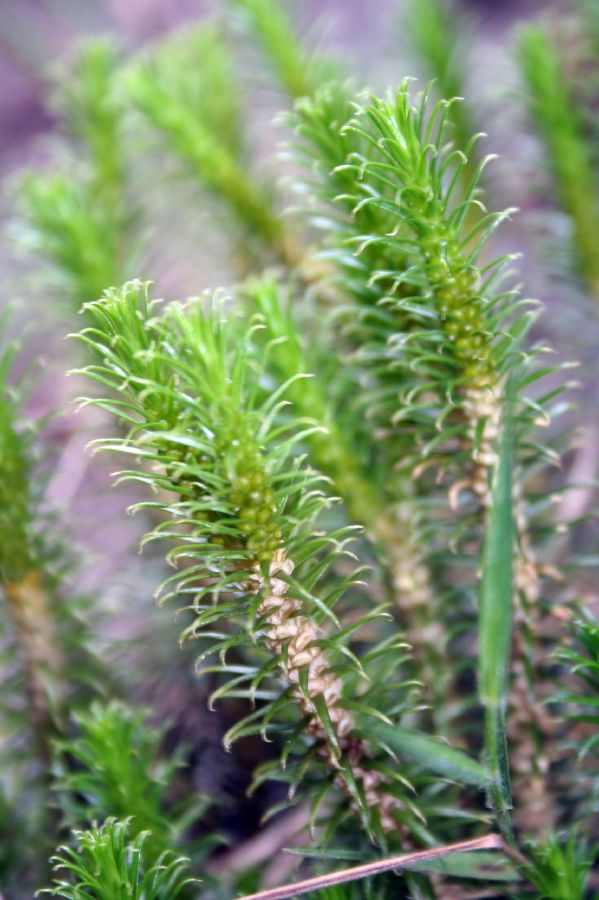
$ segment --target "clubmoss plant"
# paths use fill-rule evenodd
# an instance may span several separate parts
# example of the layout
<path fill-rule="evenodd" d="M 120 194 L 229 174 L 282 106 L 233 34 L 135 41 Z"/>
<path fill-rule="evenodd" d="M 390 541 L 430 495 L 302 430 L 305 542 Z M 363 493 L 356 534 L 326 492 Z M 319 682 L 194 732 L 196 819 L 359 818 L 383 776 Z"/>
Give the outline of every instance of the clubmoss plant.
<path fill-rule="evenodd" d="M 12 619 L 26 684 L 32 728 L 42 764 L 46 767 L 50 758 L 50 747 L 63 664 L 51 598 L 51 580 L 45 571 L 46 555 L 35 532 L 36 522 L 36 497 L 33 490 L 34 468 L 31 433 L 27 431 L 22 410 L 23 399 L 9 382 L 16 352 L 14 348 L 4 348 L 0 361 L 0 380 L 2 395 L 0 403 L 0 497 L 2 501 L 0 516 L 0 582 L 8 613 Z"/>
<path fill-rule="evenodd" d="M 325 782 L 338 784 L 361 814 L 367 827 L 385 844 L 384 832 L 397 827 L 393 814 L 411 821 L 410 802 L 400 789 L 404 776 L 389 779 L 384 748 L 362 738 L 353 711 L 380 717 L 382 710 L 370 710 L 364 677 L 370 677 L 347 643 L 356 632 L 381 618 L 382 609 L 368 609 L 342 624 L 334 608 L 356 581 L 352 571 L 338 583 L 326 585 L 326 571 L 347 553 L 345 546 L 352 533 L 344 529 L 328 532 L 315 522 L 331 503 L 321 476 L 302 465 L 292 452 L 315 426 L 283 415 L 286 384 L 261 400 L 259 386 L 264 372 L 250 341 L 257 322 L 244 332 L 225 321 L 218 301 L 206 315 L 198 303 L 186 309 L 172 305 L 161 318 L 148 318 L 150 304 L 145 286 L 134 281 L 89 307 L 100 327 L 82 332 L 82 339 L 98 351 L 103 362 L 86 370 L 94 378 L 126 394 L 120 405 L 134 429 L 126 441 L 106 441 L 101 445 L 165 463 L 153 477 L 129 471 L 123 475 L 155 484 L 180 498 L 166 507 L 171 518 L 149 538 L 170 537 L 180 542 L 169 554 L 170 560 L 188 559 L 185 569 L 167 582 L 163 596 L 192 593 L 196 618 L 185 632 L 192 637 L 231 619 L 239 623 L 234 635 L 210 631 L 211 645 L 203 656 L 220 653 L 222 664 L 214 669 L 230 676 L 213 697 L 247 696 L 266 701 L 228 733 L 227 742 L 251 732 L 265 731 L 282 717 L 287 734 L 285 760 L 307 734 L 311 739 L 308 757 L 325 763 Z M 262 663 L 228 669 L 225 654 L 228 648 L 255 645 L 270 651 Z M 385 638 L 369 652 L 376 671 L 388 654 L 390 668 L 400 663 L 396 641 Z M 409 685 L 398 680 L 398 697 L 388 699 L 398 716 L 413 704 Z M 263 687 L 278 672 L 283 684 L 282 692 Z M 130 337 L 141 323 L 144 347 Z M 91 401 L 114 410 L 113 399 Z M 193 588 L 198 579 L 206 581 L 205 589 Z M 204 602 L 211 592 L 218 603 Z M 122 328 L 124 318 L 133 326 Z"/>
<path fill-rule="evenodd" d="M 599 296 L 599 269 L 594 238 L 599 226 L 599 198 L 592 143 L 588 138 L 588 131 L 584 107 L 578 102 L 579 90 L 573 79 L 566 74 L 566 59 L 544 26 L 532 25 L 521 31 L 518 50 L 521 76 L 526 89 L 529 112 L 543 141 L 549 169 L 553 178 L 559 203 L 572 222 L 571 253 L 574 260 L 574 269 L 579 272 L 591 295 L 595 297 Z"/>
<path fill-rule="evenodd" d="M 89 697 L 88 686 L 78 676 L 83 668 L 91 681 L 102 671 L 82 626 L 82 618 L 89 610 L 89 603 L 67 591 L 63 582 L 69 556 L 53 534 L 57 526 L 44 501 L 45 474 L 41 459 L 44 446 L 37 426 L 26 416 L 26 389 L 15 384 L 15 374 L 23 363 L 16 345 L 5 345 L 0 352 L 0 599 L 1 603 L 0 654 L 6 696 L 12 700 L 3 706 L 1 719 L 2 741 L 2 848 L 0 867 L 8 891 L 21 882 L 33 890 L 32 878 L 41 877 L 46 861 L 35 857 L 35 851 L 22 853 L 18 847 L 49 848 L 58 836 L 58 818 L 51 802 L 53 743 L 65 723 L 67 705 Z"/>
<path fill-rule="evenodd" d="M 361 171 L 363 184 L 354 202 L 376 206 L 379 202 L 395 218 L 397 234 L 388 238 L 407 259 L 405 270 L 393 276 L 389 306 L 423 321 L 428 310 L 432 311 L 447 346 L 430 375 L 433 391 L 435 375 L 443 386 L 440 392 L 446 397 L 453 388 L 465 420 L 465 442 L 472 466 L 467 480 L 453 484 L 453 498 L 460 488 L 470 488 L 484 506 L 489 503 L 489 474 L 496 462 L 495 450 L 501 406 L 501 362 L 494 332 L 486 326 L 485 315 L 498 315 L 485 291 L 492 285 L 494 269 L 501 263 L 477 265 L 477 249 L 470 250 L 462 229 L 468 209 L 476 203 L 477 176 L 472 180 L 465 198 L 452 207 L 456 179 L 465 163 L 462 156 L 441 154 L 448 103 L 436 104 L 427 120 L 423 100 L 412 106 L 407 81 L 394 98 L 382 102 L 376 99 L 362 108 L 361 115 L 346 126 L 374 150 L 373 159 L 357 153 L 348 162 L 353 172 Z M 415 331 L 406 349 L 416 366 L 426 364 L 430 330 Z M 393 299 L 393 289 L 403 283 L 419 290 L 422 311 L 410 308 L 412 297 Z M 474 228 L 481 244 L 504 216 L 491 214 Z M 384 199 L 380 192 L 395 187 L 397 200 Z M 388 274 L 374 271 L 371 278 Z M 375 234 L 374 241 L 386 239 Z M 452 178 L 446 188 L 444 178 Z"/>
<path fill-rule="evenodd" d="M 130 101 L 173 158 L 181 162 L 184 170 L 229 214 L 230 221 L 239 229 L 243 260 L 252 259 L 253 246 L 275 259 L 287 260 L 291 251 L 281 224 L 272 191 L 265 176 L 252 170 L 238 99 L 240 87 L 234 76 L 232 58 L 217 26 L 204 26 L 182 35 L 133 64 L 125 77 L 126 90 Z"/>
<path fill-rule="evenodd" d="M 476 173 L 463 200 L 453 194 L 466 158 L 443 147 L 448 105 L 441 101 L 426 116 L 426 99 L 411 103 L 407 82 L 393 99 L 371 101 L 347 127 L 371 147 L 369 155 L 361 151 L 350 156 L 350 170 L 360 175 L 355 203 L 395 210 L 396 226 L 391 236 L 372 236 L 375 242 L 390 243 L 406 254 L 407 266 L 394 277 L 384 302 L 403 319 L 391 341 L 395 351 L 392 365 L 406 374 L 402 408 L 391 414 L 393 421 L 410 425 L 418 438 L 415 443 L 416 455 L 441 468 L 449 484 L 449 505 L 457 510 L 461 491 L 468 490 L 483 510 L 491 505 L 491 479 L 497 467 L 497 439 L 506 402 L 507 374 L 517 368 L 516 357 L 534 315 L 501 283 L 501 273 L 510 257 L 481 262 L 484 244 L 507 213 L 485 214 L 471 230 L 467 223 L 468 209 L 478 203 Z M 543 613 L 539 600 L 539 579 L 522 500 L 516 501 L 517 546 L 515 584 L 522 632 L 515 641 L 514 670 L 518 697 L 514 708 L 525 706 L 536 737 L 533 745 L 523 731 L 514 727 L 513 736 L 527 752 L 513 754 L 520 762 L 514 772 L 543 794 L 540 742 L 550 726 L 546 717 L 534 715 L 532 634 L 538 634 Z M 516 466 L 530 467 L 538 453 L 530 453 L 527 444 L 529 432 L 548 421 L 548 413 L 522 396 L 518 416 Z M 529 368 L 536 354 L 534 348 L 518 377 L 523 386 L 539 377 Z M 401 284 L 409 287 L 408 296 L 395 296 Z M 462 467 L 462 476 L 450 473 L 455 464 Z M 380 272 L 381 279 L 390 279 L 389 268 Z M 516 480 L 513 488 L 518 496 L 523 487 Z M 395 188 L 395 199 L 389 196 L 389 188 Z M 428 426 L 430 436 L 426 444 L 424 436 Z M 414 459 L 417 474 L 421 465 Z"/>
<path fill-rule="evenodd" d="M 122 109 L 117 79 L 119 55 L 107 42 L 97 41 L 82 45 L 74 61 L 56 77 L 53 104 L 63 132 L 62 154 L 55 168 L 46 173 L 28 173 L 19 190 L 20 217 L 17 232 L 31 254 L 47 262 L 46 280 L 55 298 L 68 299 L 76 311 L 83 303 L 96 298 L 106 285 L 127 278 L 136 256 L 135 228 L 139 215 L 135 202 L 129 195 L 128 159 Z"/>
<path fill-rule="evenodd" d="M 320 53 L 315 52 L 299 40 L 292 22 L 284 6 L 270 0 L 229 0 L 229 5 L 237 13 L 241 27 L 252 36 L 259 46 L 277 82 L 292 100 L 312 95 L 319 86 L 333 80 L 339 76 L 339 66 L 331 59 Z"/>
<path fill-rule="evenodd" d="M 178 767 L 176 758 L 160 761 L 159 754 L 162 732 L 148 727 L 146 712 L 134 711 L 118 700 L 102 705 L 96 700 L 88 711 L 77 713 L 74 718 L 78 733 L 59 742 L 60 753 L 55 755 L 53 788 L 59 795 L 60 808 L 69 827 L 80 827 L 91 821 L 103 821 L 113 818 L 127 818 L 129 838 L 133 839 L 144 832 L 144 854 L 146 861 L 157 861 L 164 852 L 184 845 L 185 833 L 191 823 L 199 818 L 206 807 L 206 801 L 199 796 L 175 807 L 168 797 L 169 786 Z M 194 847 L 195 857 L 199 857 L 201 847 L 199 843 Z"/>
<path fill-rule="evenodd" d="M 181 896 L 189 885 L 198 883 L 187 874 L 188 859 L 176 857 L 173 853 L 167 852 L 156 863 L 146 856 L 147 834 L 143 832 L 133 839 L 128 837 L 129 821 L 108 819 L 102 826 L 94 825 L 89 831 L 75 831 L 76 848 L 65 846 L 59 849 L 59 854 L 52 859 L 56 876 L 55 886 L 38 892 L 37 896 L 46 894 L 80 900 L 145 900 L 167 900 Z"/>

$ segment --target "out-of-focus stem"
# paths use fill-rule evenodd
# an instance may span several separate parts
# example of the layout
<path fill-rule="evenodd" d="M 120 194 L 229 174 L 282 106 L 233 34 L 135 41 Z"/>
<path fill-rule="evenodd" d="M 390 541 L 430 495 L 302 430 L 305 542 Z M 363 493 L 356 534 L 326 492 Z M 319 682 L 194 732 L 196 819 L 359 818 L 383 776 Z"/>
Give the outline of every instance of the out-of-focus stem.
<path fill-rule="evenodd" d="M 56 679 L 63 667 L 61 654 L 57 642 L 54 622 L 40 573 L 32 569 L 19 582 L 8 582 L 4 587 L 14 620 L 24 668 L 32 729 L 34 733 L 44 777 L 48 777 L 51 758 L 51 740 L 56 728 L 52 709 L 51 682 Z"/>
<path fill-rule="evenodd" d="M 530 111 L 543 137 L 549 163 L 563 208 L 573 222 L 573 250 L 581 276 L 593 296 L 599 300 L 599 255 L 597 251 L 597 236 L 599 232 L 599 207 L 596 178 L 588 139 L 584 132 L 584 124 L 577 110 L 559 51 L 543 28 L 531 27 L 522 32 L 520 43 L 520 65 L 522 76 L 528 88 Z"/>
<path fill-rule="evenodd" d="M 423 686 L 423 698 L 430 706 L 430 717 L 434 727 L 446 709 L 449 690 L 448 679 L 451 669 L 447 655 L 447 639 L 440 615 L 428 568 L 420 557 L 415 539 L 417 528 L 413 505 L 409 503 L 400 505 L 377 521 L 374 535 L 386 557 L 386 563 L 392 583 L 395 602 L 417 665 L 418 677 Z"/>
<path fill-rule="evenodd" d="M 549 769 L 548 744 L 554 736 L 554 723 L 542 703 L 534 684 L 536 638 L 541 632 L 540 581 L 538 568 L 529 536 L 522 498 L 517 494 L 514 500 L 515 522 L 519 543 L 515 561 L 515 586 L 516 598 L 513 629 L 511 707 L 508 723 L 508 736 L 513 747 L 510 758 L 516 797 L 526 797 L 526 805 L 521 809 L 516 808 L 514 814 L 515 823 L 527 831 L 546 831 L 554 825 L 556 816 L 555 801 L 547 785 Z"/>

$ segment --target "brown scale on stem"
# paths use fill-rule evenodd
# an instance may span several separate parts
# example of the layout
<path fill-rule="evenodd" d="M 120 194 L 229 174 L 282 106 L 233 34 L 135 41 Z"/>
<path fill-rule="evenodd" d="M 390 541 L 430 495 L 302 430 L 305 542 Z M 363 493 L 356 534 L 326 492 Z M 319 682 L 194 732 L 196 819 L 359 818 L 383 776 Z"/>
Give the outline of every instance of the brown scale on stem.
<path fill-rule="evenodd" d="M 333 746 L 322 723 L 313 699 L 323 696 L 339 750 L 345 754 L 355 779 L 362 783 L 367 806 L 377 808 L 383 830 L 404 832 L 392 814 L 401 808 L 401 801 L 382 790 L 385 778 L 364 764 L 369 755 L 367 743 L 350 735 L 354 726 L 353 717 L 342 705 L 342 683 L 331 671 L 324 650 L 316 645 L 318 638 L 317 630 L 303 613 L 301 602 L 289 596 L 287 579 L 294 572 L 294 562 L 285 554 L 281 529 L 277 521 L 275 500 L 259 445 L 243 421 L 239 420 L 219 429 L 218 446 L 225 456 L 235 447 L 234 455 L 229 456 L 228 476 L 231 486 L 229 497 L 240 523 L 244 548 L 254 563 L 254 575 L 245 583 L 245 590 L 262 595 L 258 610 L 263 626 L 268 647 L 278 658 L 283 677 L 293 688 L 293 695 L 308 721 L 307 730 L 320 745 L 320 754 L 335 772 L 337 785 L 351 798 L 351 790 L 342 774 L 338 751 Z M 300 689 L 300 674 L 306 670 L 307 691 Z M 264 578 L 261 568 L 268 565 L 268 579 Z"/>
<path fill-rule="evenodd" d="M 484 383 L 464 389 L 463 407 L 468 423 L 468 436 L 471 449 L 471 463 L 472 469 L 469 476 L 469 486 L 484 508 L 489 508 L 491 501 L 489 482 L 489 473 L 492 472 L 497 462 L 496 446 L 499 434 L 501 415 L 501 388 L 490 383 Z"/>
<path fill-rule="evenodd" d="M 362 783 L 367 806 L 378 810 L 382 827 L 387 831 L 398 831 L 399 827 L 393 813 L 401 808 L 401 801 L 382 790 L 385 779 L 380 773 L 370 769 L 365 764 L 369 754 L 366 742 L 351 735 L 354 724 L 352 715 L 342 706 L 342 683 L 331 671 L 323 649 L 315 645 L 318 638 L 316 627 L 302 614 L 300 602 L 288 596 L 288 581 L 279 575 L 290 576 L 295 568 L 293 563 L 280 548 L 275 554 L 269 566 L 269 578 L 266 582 L 260 572 L 254 576 L 251 586 L 254 592 L 264 592 L 257 612 L 263 620 L 268 646 L 281 660 L 280 665 L 285 680 L 293 686 L 293 694 L 308 721 L 307 731 L 321 744 L 320 753 L 337 773 L 335 783 L 351 798 L 351 793 L 340 768 L 338 759 L 331 745 L 312 699 L 322 695 L 326 703 L 329 717 L 341 752 L 345 753 L 356 780 Z M 299 686 L 301 670 L 307 670 L 307 689 L 305 693 Z"/>

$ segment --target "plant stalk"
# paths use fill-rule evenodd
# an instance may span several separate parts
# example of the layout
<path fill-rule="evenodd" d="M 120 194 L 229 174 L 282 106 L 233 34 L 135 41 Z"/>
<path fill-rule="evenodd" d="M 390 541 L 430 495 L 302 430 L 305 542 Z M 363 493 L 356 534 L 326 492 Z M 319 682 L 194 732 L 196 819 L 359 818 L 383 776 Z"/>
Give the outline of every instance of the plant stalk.
<path fill-rule="evenodd" d="M 240 900 L 284 900 L 304 895 L 309 892 L 374 876 L 384 872 L 405 870 L 411 866 L 462 852 L 489 850 L 506 851 L 503 839 L 498 834 L 491 834 L 484 837 L 384 859 L 315 877 L 296 883 L 243 896 Z"/>

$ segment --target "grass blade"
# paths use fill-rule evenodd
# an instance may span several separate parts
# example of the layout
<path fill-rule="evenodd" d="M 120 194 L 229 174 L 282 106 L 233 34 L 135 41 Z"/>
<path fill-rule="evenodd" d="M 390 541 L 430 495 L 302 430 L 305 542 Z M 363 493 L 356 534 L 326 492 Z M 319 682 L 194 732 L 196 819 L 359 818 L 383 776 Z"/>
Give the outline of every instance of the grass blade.
<path fill-rule="evenodd" d="M 505 722 L 511 640 L 512 616 L 514 526 L 512 506 L 513 428 L 510 404 L 506 401 L 498 450 L 499 458 L 495 471 L 491 505 L 488 513 L 482 559 L 482 576 L 479 619 L 479 690 L 485 716 L 484 754 L 486 764 L 492 779 L 489 791 L 489 800 L 497 816 L 498 824 L 507 840 L 512 841 L 510 810 L 512 806 Z"/>

